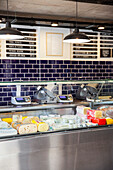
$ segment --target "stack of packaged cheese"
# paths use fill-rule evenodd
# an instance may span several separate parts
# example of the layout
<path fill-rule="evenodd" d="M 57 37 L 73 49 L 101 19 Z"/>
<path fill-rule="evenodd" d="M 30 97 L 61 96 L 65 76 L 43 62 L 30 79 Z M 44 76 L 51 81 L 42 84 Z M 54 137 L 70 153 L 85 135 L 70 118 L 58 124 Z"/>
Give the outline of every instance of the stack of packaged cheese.
<path fill-rule="evenodd" d="M 102 111 L 98 110 L 93 110 L 89 109 L 91 110 L 87 110 L 87 118 L 91 120 L 91 122 L 96 123 L 98 123 L 98 125 L 106 125 L 106 120 L 102 115 Z"/>
<path fill-rule="evenodd" d="M 104 116 L 103 115 L 101 110 L 92 110 L 91 108 L 87 107 L 80 105 L 82 106 L 77 106 L 76 111 L 78 116 L 83 117 L 81 118 L 87 119 L 91 122 L 99 125 L 106 125 L 106 120 Z"/>

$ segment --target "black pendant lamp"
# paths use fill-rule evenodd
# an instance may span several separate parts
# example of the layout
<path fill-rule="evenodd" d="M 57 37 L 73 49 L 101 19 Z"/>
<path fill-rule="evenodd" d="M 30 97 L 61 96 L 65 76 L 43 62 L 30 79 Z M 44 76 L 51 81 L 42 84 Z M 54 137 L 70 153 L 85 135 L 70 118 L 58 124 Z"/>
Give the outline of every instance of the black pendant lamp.
<path fill-rule="evenodd" d="M 20 39 L 24 38 L 23 34 L 19 31 L 16 29 L 11 28 L 11 24 L 8 20 L 6 23 L 6 27 L 1 29 L 0 30 L 0 39 L 10 40 L 13 39 Z M 7 14 L 8 12 L 8 0 L 7 1 Z"/>
<path fill-rule="evenodd" d="M 90 40 L 87 35 L 84 34 L 86 33 L 80 33 L 78 28 L 77 27 L 77 0 L 76 3 L 76 27 L 74 31 L 72 31 L 74 32 L 68 35 L 64 38 L 63 42 L 70 43 L 81 43 L 90 42 Z"/>

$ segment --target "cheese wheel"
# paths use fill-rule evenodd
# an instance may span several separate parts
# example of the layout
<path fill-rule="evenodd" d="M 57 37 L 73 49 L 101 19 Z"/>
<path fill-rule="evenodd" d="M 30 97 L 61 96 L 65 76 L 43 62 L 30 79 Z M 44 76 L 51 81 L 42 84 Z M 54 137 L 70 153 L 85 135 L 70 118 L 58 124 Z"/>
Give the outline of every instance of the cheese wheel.
<path fill-rule="evenodd" d="M 38 125 L 38 130 L 39 132 L 43 132 L 48 131 L 49 127 L 48 124 L 44 123 L 45 122 L 40 122 Z"/>
<path fill-rule="evenodd" d="M 43 122 L 39 122 L 39 121 L 32 120 L 32 123 L 37 125 L 37 129 L 39 132 L 43 132 L 48 131 L 49 127 L 47 123 Z"/>
<path fill-rule="evenodd" d="M 26 124 L 14 123 L 12 123 L 12 127 L 18 130 L 16 131 L 20 134 L 25 134 L 32 133 L 36 133 L 37 132 L 37 128 L 36 124 L 28 124 L 30 123 Z"/>

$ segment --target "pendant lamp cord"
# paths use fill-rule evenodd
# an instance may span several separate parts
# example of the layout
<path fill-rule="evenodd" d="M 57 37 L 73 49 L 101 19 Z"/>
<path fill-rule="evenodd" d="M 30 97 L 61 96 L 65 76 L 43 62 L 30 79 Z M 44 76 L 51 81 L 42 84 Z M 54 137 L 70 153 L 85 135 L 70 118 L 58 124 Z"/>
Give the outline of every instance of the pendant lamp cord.
<path fill-rule="evenodd" d="M 76 30 L 77 28 L 77 8 L 78 10 L 77 5 L 77 0 L 76 1 Z"/>
<path fill-rule="evenodd" d="M 9 17 L 9 15 L 8 4 L 8 0 L 7 1 L 7 21 Z"/>

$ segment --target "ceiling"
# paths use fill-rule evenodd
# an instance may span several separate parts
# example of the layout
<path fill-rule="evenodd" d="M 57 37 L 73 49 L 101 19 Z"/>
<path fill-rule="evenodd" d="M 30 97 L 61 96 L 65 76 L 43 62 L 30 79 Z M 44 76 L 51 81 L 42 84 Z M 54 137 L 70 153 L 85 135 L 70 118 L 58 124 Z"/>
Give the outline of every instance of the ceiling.
<path fill-rule="evenodd" d="M 23 18 L 35 20 L 55 20 L 69 22 L 75 22 L 76 20 L 76 4 L 74 1 L 76 0 L 8 0 L 8 11 L 9 9 L 8 15 L 13 17 L 14 18 L 15 16 L 20 19 Z M 91 24 L 91 23 L 95 24 L 96 23 L 102 23 L 110 25 L 110 26 L 113 25 L 113 0 L 78 0 L 78 11 L 77 20 L 78 22 Z M 7 16 L 7 0 L 0 0 L 0 17 L 3 17 Z"/>
<path fill-rule="evenodd" d="M 109 5 L 113 5 L 113 1 L 111 0 L 66 0 L 69 1 L 75 1 L 88 3 L 99 4 Z"/>

